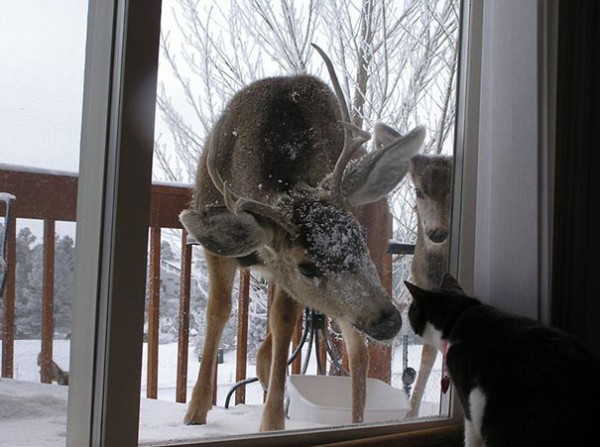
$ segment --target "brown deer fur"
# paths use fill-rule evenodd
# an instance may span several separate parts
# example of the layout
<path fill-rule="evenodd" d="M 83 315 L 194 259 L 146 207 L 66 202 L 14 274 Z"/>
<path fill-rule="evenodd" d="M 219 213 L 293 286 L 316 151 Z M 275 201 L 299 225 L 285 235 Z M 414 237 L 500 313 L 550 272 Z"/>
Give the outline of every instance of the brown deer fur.
<path fill-rule="evenodd" d="M 447 269 L 449 244 L 448 240 L 452 197 L 451 192 L 452 168 L 452 158 L 447 156 L 417 155 L 410 160 L 409 167 L 409 173 L 415 188 L 417 217 L 418 222 L 417 239 L 411 269 L 412 282 L 422 288 L 429 289 L 438 288 Z M 406 417 L 417 417 L 427 382 L 437 355 L 437 348 L 424 343 L 422 350 L 421 363 L 410 401 L 411 408 Z"/>
<path fill-rule="evenodd" d="M 69 385 L 69 372 L 62 369 L 54 360 L 50 360 L 50 372 L 51 382 L 55 382 L 59 385 Z M 37 359 L 37 365 L 41 367 L 42 361 L 42 355 L 40 352 Z M 40 375 L 43 373 L 40 371 Z"/>
<path fill-rule="evenodd" d="M 237 267 L 255 268 L 270 276 L 277 286 L 269 316 L 270 335 L 261 348 L 257 360 L 259 378 L 268 391 L 260 427 L 261 431 L 284 429 L 284 391 L 289 345 L 295 324 L 303 306 L 312 307 L 339 321 L 348 347 L 353 381 L 353 419 L 360 422 L 364 405 L 364 383 L 368 356 L 361 332 L 376 340 L 390 339 L 400 330 L 400 314 L 383 288 L 367 249 L 364 230 L 351 212 L 361 205 L 380 200 L 402 179 L 408 168 L 408 160 L 419 150 L 424 138 L 424 129 L 417 128 L 403 138 L 394 132 L 391 138 L 387 127 L 380 125 L 375 132 L 386 146 L 348 164 L 353 152 L 368 139 L 366 133 L 351 126 L 343 98 L 333 93 L 322 81 L 309 75 L 262 79 L 243 89 L 231 101 L 214 127 L 200 161 L 192 206 L 179 216 L 190 235 L 204 246 L 209 273 L 208 315 L 203 359 L 185 418 L 187 424 L 204 424 L 211 405 L 214 366 L 221 333 L 230 313 L 232 281 Z M 333 74 L 332 79 L 337 92 L 341 91 Z"/>

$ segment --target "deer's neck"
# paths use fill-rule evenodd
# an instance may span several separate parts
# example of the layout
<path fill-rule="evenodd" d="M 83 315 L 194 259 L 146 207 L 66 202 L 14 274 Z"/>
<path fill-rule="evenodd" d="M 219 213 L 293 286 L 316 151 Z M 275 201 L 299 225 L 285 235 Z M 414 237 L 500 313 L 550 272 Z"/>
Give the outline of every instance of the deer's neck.
<path fill-rule="evenodd" d="M 427 238 L 424 231 L 419 226 L 411 270 L 412 276 L 415 283 L 419 286 L 427 289 L 439 287 L 443 276 L 447 272 L 448 268 L 447 264 L 448 258 L 448 240 L 441 244 L 434 244 Z"/>

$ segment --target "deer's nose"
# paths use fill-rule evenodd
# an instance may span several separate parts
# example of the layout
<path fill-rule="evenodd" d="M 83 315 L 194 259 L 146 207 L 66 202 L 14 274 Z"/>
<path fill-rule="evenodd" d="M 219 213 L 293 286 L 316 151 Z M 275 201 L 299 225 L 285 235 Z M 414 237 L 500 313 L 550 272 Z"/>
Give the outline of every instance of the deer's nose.
<path fill-rule="evenodd" d="M 393 309 L 382 312 L 380 319 L 370 326 L 364 328 L 364 331 L 367 335 L 376 340 L 387 340 L 393 338 L 400 330 L 402 325 L 402 321 L 400 313 L 394 306 Z"/>
<path fill-rule="evenodd" d="M 447 239 L 448 235 L 448 231 L 445 229 L 436 229 L 428 232 L 428 236 L 431 241 L 438 244 L 442 243 Z"/>

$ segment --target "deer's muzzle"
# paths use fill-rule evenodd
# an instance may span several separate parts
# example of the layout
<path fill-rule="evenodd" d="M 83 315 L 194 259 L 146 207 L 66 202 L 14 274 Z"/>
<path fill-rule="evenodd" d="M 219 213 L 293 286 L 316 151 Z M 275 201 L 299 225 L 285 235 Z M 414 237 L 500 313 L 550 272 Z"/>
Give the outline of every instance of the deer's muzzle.
<path fill-rule="evenodd" d="M 382 341 L 391 339 L 397 335 L 402 326 L 402 321 L 400 313 L 396 307 L 392 305 L 390 309 L 382 312 L 380 318 L 372 324 L 357 328 L 375 340 Z"/>

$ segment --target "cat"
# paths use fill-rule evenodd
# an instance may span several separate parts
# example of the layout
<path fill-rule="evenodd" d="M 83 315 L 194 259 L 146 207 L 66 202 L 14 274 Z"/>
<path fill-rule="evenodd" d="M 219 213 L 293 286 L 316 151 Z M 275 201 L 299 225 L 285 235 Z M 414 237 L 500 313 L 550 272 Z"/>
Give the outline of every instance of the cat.
<path fill-rule="evenodd" d="M 600 422 L 600 362 L 570 335 L 530 319 L 506 313 L 466 295 L 452 275 L 446 274 L 439 289 L 425 290 L 405 281 L 413 298 L 408 314 L 413 330 L 427 342 L 434 345 L 444 354 L 445 368 L 462 404 L 465 417 L 465 447 L 555 447 L 600 446 L 600 428 L 594 425 Z"/>

